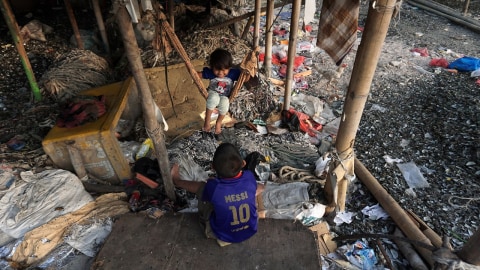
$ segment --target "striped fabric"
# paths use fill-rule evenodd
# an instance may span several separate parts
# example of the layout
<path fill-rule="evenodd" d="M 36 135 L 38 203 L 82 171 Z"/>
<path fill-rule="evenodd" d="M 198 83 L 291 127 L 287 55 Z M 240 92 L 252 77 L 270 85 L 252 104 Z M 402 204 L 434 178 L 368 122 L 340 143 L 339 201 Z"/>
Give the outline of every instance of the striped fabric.
<path fill-rule="evenodd" d="M 344 58 L 352 48 L 357 38 L 357 33 L 359 10 L 359 0 L 323 0 L 319 24 L 319 29 L 317 37 L 317 46 L 321 48 L 334 60 L 337 65 L 340 65 Z"/>

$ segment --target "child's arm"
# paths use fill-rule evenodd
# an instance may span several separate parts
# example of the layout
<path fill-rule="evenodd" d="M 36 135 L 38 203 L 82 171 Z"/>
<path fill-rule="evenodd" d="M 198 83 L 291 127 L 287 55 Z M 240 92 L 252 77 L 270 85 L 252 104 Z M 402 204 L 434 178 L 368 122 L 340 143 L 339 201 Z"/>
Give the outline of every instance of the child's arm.
<path fill-rule="evenodd" d="M 186 190 L 189 192 L 193 193 L 197 193 L 197 192 L 202 185 L 205 183 L 201 182 L 193 181 L 181 180 L 179 174 L 179 166 L 178 164 L 174 164 L 171 170 L 172 180 L 175 186 Z"/>
<path fill-rule="evenodd" d="M 263 192 L 265 187 L 265 185 L 263 184 L 257 184 L 256 195 L 257 196 Z"/>

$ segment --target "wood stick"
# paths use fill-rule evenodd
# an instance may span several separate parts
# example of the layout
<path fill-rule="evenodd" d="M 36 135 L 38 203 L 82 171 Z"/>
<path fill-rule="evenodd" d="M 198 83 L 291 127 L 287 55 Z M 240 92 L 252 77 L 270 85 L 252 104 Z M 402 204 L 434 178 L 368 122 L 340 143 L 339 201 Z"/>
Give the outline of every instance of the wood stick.
<path fill-rule="evenodd" d="M 393 239 L 393 240 L 399 249 L 400 251 L 408 261 L 410 265 L 411 265 L 413 269 L 426 270 L 428 270 L 428 268 L 421 258 L 411 245 L 411 244 L 395 239 Z M 405 237 L 405 236 L 397 226 L 393 234 L 395 236 L 401 237 Z"/>
<path fill-rule="evenodd" d="M 186 52 L 171 26 L 169 24 L 165 15 L 160 10 L 160 8 L 157 8 L 157 12 L 159 12 L 160 21 L 162 28 L 166 34 L 173 46 L 179 54 L 184 62 L 190 74 L 198 88 L 203 97 L 206 99 L 208 95 L 208 93 L 196 70 L 194 68 Z"/>

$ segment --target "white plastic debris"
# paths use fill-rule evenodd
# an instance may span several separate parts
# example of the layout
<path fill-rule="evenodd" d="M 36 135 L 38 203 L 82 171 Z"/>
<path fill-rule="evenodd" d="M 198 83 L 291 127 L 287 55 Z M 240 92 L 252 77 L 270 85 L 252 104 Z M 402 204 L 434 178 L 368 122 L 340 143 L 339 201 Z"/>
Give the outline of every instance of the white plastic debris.
<path fill-rule="evenodd" d="M 362 213 L 367 216 L 372 220 L 387 219 L 389 216 L 387 212 L 377 203 L 376 205 L 371 206 L 367 206 L 361 210 Z"/>
<path fill-rule="evenodd" d="M 429 187 L 429 184 L 425 179 L 419 169 L 414 162 L 409 162 L 407 163 L 398 163 L 397 166 L 399 168 L 403 175 L 405 180 L 410 188 L 424 188 Z"/>

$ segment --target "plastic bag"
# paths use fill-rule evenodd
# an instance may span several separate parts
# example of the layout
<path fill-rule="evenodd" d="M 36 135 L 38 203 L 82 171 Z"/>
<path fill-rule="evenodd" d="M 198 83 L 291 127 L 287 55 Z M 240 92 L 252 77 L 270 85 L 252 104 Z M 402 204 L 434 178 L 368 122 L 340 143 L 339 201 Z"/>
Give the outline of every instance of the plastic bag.
<path fill-rule="evenodd" d="M 474 71 L 480 68 L 480 59 L 472 57 L 468 57 L 466 56 L 461 58 L 457 59 L 449 64 L 448 68 L 451 69 L 455 69 L 461 72 L 467 72 Z"/>

